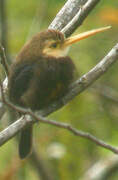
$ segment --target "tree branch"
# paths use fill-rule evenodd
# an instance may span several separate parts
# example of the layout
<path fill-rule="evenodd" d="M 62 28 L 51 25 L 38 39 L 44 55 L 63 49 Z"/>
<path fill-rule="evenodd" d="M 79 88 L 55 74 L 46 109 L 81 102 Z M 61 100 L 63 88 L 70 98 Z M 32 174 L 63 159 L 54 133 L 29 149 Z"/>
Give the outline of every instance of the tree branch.
<path fill-rule="evenodd" d="M 66 26 L 77 13 L 82 5 L 86 3 L 89 0 L 68 0 L 63 7 L 56 16 L 55 18 L 52 22 L 49 27 L 49 29 L 56 29 L 60 31 Z"/>
<path fill-rule="evenodd" d="M 79 28 L 80 24 L 81 26 L 84 20 L 93 9 L 97 4 L 97 3 L 101 1 L 99 0 L 88 0 L 82 7 L 81 5 L 79 10 L 67 25 L 61 30 L 66 36 L 67 37 L 71 35 L 76 29 L 78 26 Z"/>
<path fill-rule="evenodd" d="M 114 155 L 111 156 L 106 158 L 107 159 L 102 159 L 97 162 L 96 163 L 92 165 L 92 167 L 87 171 L 82 179 L 83 180 L 103 180 L 112 179 L 112 174 L 113 176 L 116 172 L 117 174 L 118 166 L 118 156 Z"/>
<path fill-rule="evenodd" d="M 1 36 L 0 34 L 1 38 L 0 37 L 1 41 L 1 42 L 3 46 L 5 49 L 7 56 L 8 59 L 8 31 L 7 16 L 6 1 L 7 0 L 0 0 L 0 22 Z"/>
<path fill-rule="evenodd" d="M 38 112 L 42 115 L 45 116 L 55 111 L 65 105 L 77 95 L 81 93 L 82 92 L 103 74 L 110 68 L 112 64 L 116 62 L 118 58 L 118 44 L 116 44 L 112 49 L 98 64 L 92 69 L 87 73 L 85 74 L 79 79 L 72 84 L 71 85 L 69 91 L 64 98 L 60 99 L 59 101 L 52 105 L 51 105 L 47 108 L 42 111 Z"/>
<path fill-rule="evenodd" d="M 78 27 L 82 24 L 84 20 L 88 15 L 94 8 L 100 0 L 68 0 L 66 4 L 64 6 L 59 12 L 56 17 L 51 24 L 50 23 L 49 29 L 56 29 L 63 32 L 67 38 L 69 36 L 75 31 L 75 29 Z"/>
<path fill-rule="evenodd" d="M 15 135 L 22 129 L 27 125 L 29 125 L 38 122 L 44 123 L 46 124 L 50 124 L 59 128 L 67 129 L 69 131 L 75 135 L 78 136 L 88 139 L 95 143 L 95 144 L 105 148 L 117 154 L 118 154 L 118 149 L 97 138 L 90 134 L 82 131 L 80 131 L 73 127 L 69 124 L 57 122 L 52 120 L 49 120 L 39 115 L 35 114 L 30 110 L 16 106 L 11 103 L 6 99 L 4 94 L 3 89 L 2 82 L 0 85 L 1 86 L 1 90 L 3 101 L 3 102 L 11 108 L 12 108 L 16 111 L 20 112 L 24 114 L 31 115 L 24 119 L 23 117 L 22 117 L 14 123 L 12 124 L 7 128 L 3 130 L 0 134 L 0 146 L 2 145 L 10 139 Z M 32 118 L 29 117 L 31 116 Z"/>
<path fill-rule="evenodd" d="M 3 66 L 5 70 L 7 77 L 9 74 L 9 67 L 7 62 L 6 57 L 4 50 L 4 49 L 0 44 L 0 51 L 1 63 Z"/>

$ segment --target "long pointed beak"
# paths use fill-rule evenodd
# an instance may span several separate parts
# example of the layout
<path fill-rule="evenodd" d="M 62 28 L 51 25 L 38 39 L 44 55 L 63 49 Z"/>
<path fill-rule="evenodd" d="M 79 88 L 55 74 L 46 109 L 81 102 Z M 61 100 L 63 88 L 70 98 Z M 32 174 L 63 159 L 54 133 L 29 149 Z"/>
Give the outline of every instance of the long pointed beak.
<path fill-rule="evenodd" d="M 105 27 L 97 29 L 92 30 L 85 32 L 82 33 L 71 37 L 67 38 L 64 43 L 64 46 L 68 46 L 79 41 L 94 35 L 101 32 L 105 31 L 111 28 L 111 26 L 106 26 L 108 27 Z"/>

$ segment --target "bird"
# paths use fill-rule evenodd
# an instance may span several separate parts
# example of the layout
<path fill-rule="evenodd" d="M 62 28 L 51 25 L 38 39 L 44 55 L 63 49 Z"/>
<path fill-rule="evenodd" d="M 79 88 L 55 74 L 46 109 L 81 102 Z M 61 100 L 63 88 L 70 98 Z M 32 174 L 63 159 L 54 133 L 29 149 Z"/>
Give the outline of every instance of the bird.
<path fill-rule="evenodd" d="M 64 34 L 57 30 L 51 29 L 47 29 L 34 35 L 23 47 L 17 55 L 15 60 L 10 67 L 10 71 L 8 79 L 8 97 L 10 101 L 14 104 L 25 108 L 29 108 L 33 111 L 37 111 L 42 109 L 48 106 L 61 98 L 68 92 L 70 84 L 73 82 L 74 76 L 74 72 L 76 71 L 76 67 L 71 59 L 67 54 L 70 46 L 75 43 L 79 41 L 95 34 L 106 30 L 110 28 L 110 26 L 96 29 L 85 32 L 66 38 Z M 21 132 L 20 140 L 19 145 L 19 155 L 21 159 L 26 158 L 31 152 L 32 146 L 32 142 L 33 124 L 24 128 Z"/>

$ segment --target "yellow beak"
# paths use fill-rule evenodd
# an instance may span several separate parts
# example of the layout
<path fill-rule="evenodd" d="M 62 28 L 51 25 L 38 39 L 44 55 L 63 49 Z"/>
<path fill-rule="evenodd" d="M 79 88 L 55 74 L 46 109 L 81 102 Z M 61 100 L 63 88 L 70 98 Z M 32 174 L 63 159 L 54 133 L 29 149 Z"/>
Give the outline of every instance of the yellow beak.
<path fill-rule="evenodd" d="M 105 27 L 97 29 L 92 30 L 85 32 L 82 33 L 71 37 L 67 38 L 64 43 L 64 46 L 68 46 L 79 41 L 83 39 L 88 38 L 88 37 L 96 34 L 107 30 L 111 28 L 111 26 L 106 26 L 108 27 Z"/>

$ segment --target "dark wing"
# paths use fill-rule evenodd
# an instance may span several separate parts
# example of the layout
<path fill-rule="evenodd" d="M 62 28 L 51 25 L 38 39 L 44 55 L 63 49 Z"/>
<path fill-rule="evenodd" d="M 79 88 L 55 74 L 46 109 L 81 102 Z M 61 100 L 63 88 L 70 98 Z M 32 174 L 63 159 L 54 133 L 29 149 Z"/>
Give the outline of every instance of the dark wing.
<path fill-rule="evenodd" d="M 22 63 L 24 64 L 16 64 L 13 66 L 11 74 L 9 80 L 9 97 L 12 102 L 20 105 L 20 98 L 25 92 L 28 88 L 30 83 L 30 81 L 33 75 L 33 68 L 32 64 L 24 63 L 26 64 Z"/>

